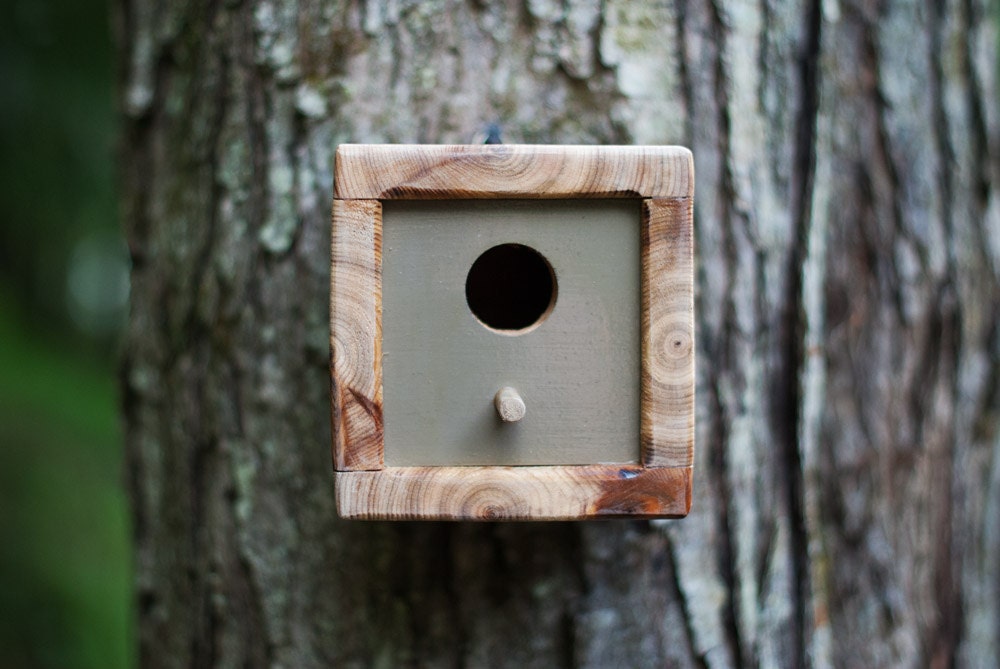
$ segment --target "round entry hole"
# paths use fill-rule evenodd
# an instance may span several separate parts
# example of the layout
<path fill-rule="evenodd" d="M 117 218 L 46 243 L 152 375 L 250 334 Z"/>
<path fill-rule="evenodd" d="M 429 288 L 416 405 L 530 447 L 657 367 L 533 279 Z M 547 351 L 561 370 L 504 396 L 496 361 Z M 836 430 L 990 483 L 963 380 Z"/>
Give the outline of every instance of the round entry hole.
<path fill-rule="evenodd" d="M 549 262 L 537 251 L 525 245 L 509 243 L 492 247 L 479 256 L 470 269 L 466 281 L 466 298 L 471 311 L 484 326 L 504 334 L 517 335 L 530 331 L 544 320 L 554 307 L 557 291 L 555 274 Z"/>

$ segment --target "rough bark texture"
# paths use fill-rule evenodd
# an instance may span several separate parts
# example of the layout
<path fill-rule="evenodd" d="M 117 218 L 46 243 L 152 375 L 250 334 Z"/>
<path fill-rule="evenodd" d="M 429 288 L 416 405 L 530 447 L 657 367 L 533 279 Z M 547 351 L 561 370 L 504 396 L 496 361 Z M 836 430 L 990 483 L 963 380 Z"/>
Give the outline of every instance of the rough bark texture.
<path fill-rule="evenodd" d="M 124 215 L 134 264 L 132 314 L 122 374 L 136 551 L 135 565 L 142 666 L 475 667 L 993 666 L 1000 654 L 1000 222 L 996 1 L 746 0 L 461 2 L 377 2 L 124 0 L 120 9 Z M 335 518 L 330 461 L 327 310 L 332 151 L 339 142 L 469 142 L 497 120 L 508 143 L 684 143 L 696 155 L 698 417 L 693 514 L 677 522 L 482 524 L 341 522 Z"/>

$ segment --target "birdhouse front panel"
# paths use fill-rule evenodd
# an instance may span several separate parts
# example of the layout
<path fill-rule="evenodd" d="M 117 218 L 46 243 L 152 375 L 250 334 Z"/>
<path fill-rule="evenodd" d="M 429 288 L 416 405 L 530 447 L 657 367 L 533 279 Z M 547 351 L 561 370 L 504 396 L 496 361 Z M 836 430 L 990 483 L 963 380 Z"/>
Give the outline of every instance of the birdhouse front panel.
<path fill-rule="evenodd" d="M 635 200 L 444 200 L 386 202 L 383 207 L 382 300 L 382 356 L 385 466 L 526 465 L 638 463 L 640 458 L 640 206 Z M 525 406 L 523 418 L 505 421 L 495 408 L 495 397 L 502 388 L 511 388 Z"/>
<path fill-rule="evenodd" d="M 344 517 L 375 519 L 574 519 L 608 517 L 681 517 L 690 507 L 694 439 L 694 384 L 692 172 L 690 151 L 676 147 L 433 146 L 343 145 L 337 150 L 331 268 L 331 362 L 333 449 L 339 513 Z"/>

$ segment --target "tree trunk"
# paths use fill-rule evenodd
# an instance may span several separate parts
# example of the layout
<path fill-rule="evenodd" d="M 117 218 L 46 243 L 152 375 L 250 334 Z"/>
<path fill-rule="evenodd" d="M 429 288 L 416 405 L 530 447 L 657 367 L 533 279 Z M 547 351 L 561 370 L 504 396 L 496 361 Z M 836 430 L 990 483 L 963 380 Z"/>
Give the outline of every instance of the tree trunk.
<path fill-rule="evenodd" d="M 142 666 L 479 667 L 992 666 L 1000 654 L 1000 242 L 997 3 L 981 0 L 881 3 L 870 0 L 679 0 L 654 4 L 621 0 L 373 2 L 125 0 L 120 8 L 124 216 L 134 265 L 132 311 L 122 370 Z M 480 142 L 490 122 L 499 122 L 505 142 L 683 144 L 694 150 L 697 180 L 697 454 L 693 511 L 684 521 L 510 524 L 345 522 L 336 519 L 330 461 L 328 346 L 329 234 L 333 150 L 339 142 Z"/>

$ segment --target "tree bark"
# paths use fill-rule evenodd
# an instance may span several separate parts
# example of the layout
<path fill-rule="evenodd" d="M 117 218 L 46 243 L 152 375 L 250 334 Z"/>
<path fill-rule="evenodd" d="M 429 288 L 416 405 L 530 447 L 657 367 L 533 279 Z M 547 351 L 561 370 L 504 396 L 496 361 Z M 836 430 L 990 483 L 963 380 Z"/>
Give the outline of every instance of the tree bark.
<path fill-rule="evenodd" d="M 997 3 L 983 0 L 882 3 L 865 0 L 678 0 L 653 4 L 620 0 L 372 2 L 123 0 L 120 8 L 123 212 L 134 267 L 132 302 L 122 373 L 134 539 L 140 659 L 142 667 L 286 666 L 479 667 L 992 666 L 1000 655 L 1000 243 Z M 505 142 L 683 144 L 695 152 L 698 364 L 695 491 L 692 514 L 682 521 L 514 524 L 340 522 L 335 516 L 330 462 L 328 347 L 329 233 L 333 149 L 341 142 L 480 142 L 490 122 L 500 123 Z"/>

